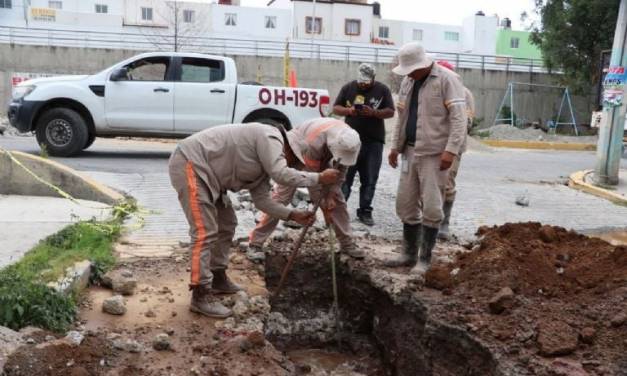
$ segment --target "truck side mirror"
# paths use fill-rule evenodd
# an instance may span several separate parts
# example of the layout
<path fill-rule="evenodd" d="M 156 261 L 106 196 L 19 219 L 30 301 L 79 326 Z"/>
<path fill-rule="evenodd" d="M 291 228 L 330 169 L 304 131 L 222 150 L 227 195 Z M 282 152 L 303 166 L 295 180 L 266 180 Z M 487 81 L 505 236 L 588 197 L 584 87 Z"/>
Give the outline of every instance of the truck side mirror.
<path fill-rule="evenodd" d="M 114 69 L 110 76 L 110 81 L 127 81 L 128 79 L 128 72 L 127 68 L 124 67 L 120 68 Z"/>

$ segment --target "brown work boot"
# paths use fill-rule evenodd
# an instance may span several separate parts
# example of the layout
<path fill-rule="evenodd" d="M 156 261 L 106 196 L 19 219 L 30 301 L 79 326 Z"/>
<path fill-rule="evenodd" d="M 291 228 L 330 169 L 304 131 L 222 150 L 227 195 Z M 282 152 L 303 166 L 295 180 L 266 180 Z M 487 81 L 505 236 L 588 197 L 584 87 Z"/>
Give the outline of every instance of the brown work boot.
<path fill-rule="evenodd" d="M 243 290 L 241 287 L 231 281 L 226 274 L 226 270 L 224 269 L 211 270 L 213 275 L 212 288 L 213 292 L 219 294 L 234 294 L 238 292 Z"/>
<path fill-rule="evenodd" d="M 366 254 L 364 250 L 363 249 L 358 247 L 355 243 L 351 241 L 349 244 L 343 245 L 341 246 L 340 251 L 340 252 L 348 255 L 356 259 L 361 259 L 365 258 Z"/>
<path fill-rule="evenodd" d="M 190 306 L 190 311 L 214 318 L 226 318 L 232 315 L 232 311 L 219 302 L 211 293 L 211 290 L 206 286 L 193 286 L 192 298 Z"/>

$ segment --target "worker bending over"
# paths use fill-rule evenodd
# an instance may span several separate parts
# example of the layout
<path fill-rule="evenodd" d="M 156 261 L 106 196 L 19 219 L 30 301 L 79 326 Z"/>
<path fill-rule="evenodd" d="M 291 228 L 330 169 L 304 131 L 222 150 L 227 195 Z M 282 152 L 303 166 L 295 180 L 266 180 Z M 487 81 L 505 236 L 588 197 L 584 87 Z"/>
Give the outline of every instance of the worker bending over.
<path fill-rule="evenodd" d="M 341 251 L 355 258 L 361 258 L 365 256 L 364 252 L 356 246 L 353 240 L 348 210 L 341 188 L 347 168 L 355 164 L 360 151 L 360 141 L 359 134 L 344 122 L 330 118 L 320 118 L 311 120 L 292 130 L 287 133 L 290 145 L 299 163 L 294 167 L 300 170 L 310 172 L 318 172 L 331 167 L 334 161 L 339 161 L 341 176 L 337 183 L 330 188 L 328 193 L 321 203 L 321 208 L 328 222 L 332 224 L 340 244 Z M 260 222 L 250 235 L 250 247 L 260 250 L 263 244 L 277 226 L 279 218 L 265 212 Z M 275 185 L 273 195 L 275 201 L 283 205 L 289 205 L 297 189 L 293 186 L 280 183 Z M 320 187 L 309 187 L 310 197 L 316 202 L 322 193 Z"/>
<path fill-rule="evenodd" d="M 180 203 L 190 226 L 191 246 L 191 276 L 190 287 L 193 291 L 190 310 L 211 317 L 222 318 L 230 316 L 232 312 L 216 299 L 215 294 L 236 292 L 242 289 L 230 281 L 226 274 L 229 258 L 230 247 L 237 223 L 237 219 L 226 192 L 235 192 L 245 189 L 249 190 L 254 204 L 260 210 L 276 218 L 293 220 L 304 225 L 313 223 L 316 215 L 312 212 L 293 210 L 273 201 L 270 195 L 270 178 L 283 185 L 312 187 L 319 184 L 328 185 L 337 183 L 340 175 L 338 170 L 328 169 L 318 173 L 299 171 L 291 167 L 299 163 L 291 148 L 285 130 L 258 123 L 217 126 L 197 133 L 180 142 L 169 160 L 169 172 L 172 186 L 176 189 Z"/>

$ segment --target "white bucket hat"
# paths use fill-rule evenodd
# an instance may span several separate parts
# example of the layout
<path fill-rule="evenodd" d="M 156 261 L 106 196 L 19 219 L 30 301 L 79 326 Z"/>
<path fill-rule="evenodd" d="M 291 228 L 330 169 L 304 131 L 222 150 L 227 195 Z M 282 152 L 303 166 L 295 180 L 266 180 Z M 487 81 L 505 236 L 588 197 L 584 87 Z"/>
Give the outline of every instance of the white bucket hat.
<path fill-rule="evenodd" d="M 339 160 L 341 165 L 348 166 L 352 166 L 356 164 L 361 145 L 359 134 L 353 129 L 347 126 L 336 129 L 330 129 L 327 140 L 327 145 L 335 160 Z"/>
<path fill-rule="evenodd" d="M 401 47 L 397 55 L 400 64 L 392 70 L 395 74 L 405 76 L 418 69 L 428 68 L 433 62 L 432 58 L 426 54 L 423 46 L 416 42 L 412 42 Z"/>

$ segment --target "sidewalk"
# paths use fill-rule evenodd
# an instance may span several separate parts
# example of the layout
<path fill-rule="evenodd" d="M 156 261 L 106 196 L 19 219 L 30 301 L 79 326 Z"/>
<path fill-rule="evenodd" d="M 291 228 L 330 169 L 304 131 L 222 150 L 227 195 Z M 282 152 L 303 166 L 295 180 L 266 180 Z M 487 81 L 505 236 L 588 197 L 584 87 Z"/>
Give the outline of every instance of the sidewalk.
<path fill-rule="evenodd" d="M 98 202 L 79 200 L 79 204 L 63 198 L 8 195 L 0 195 L 0 238 L 0 269 L 17 261 L 41 240 L 57 232 L 68 225 L 81 220 L 88 220 L 94 217 L 98 220 L 103 220 L 109 217 L 108 205 Z"/>

